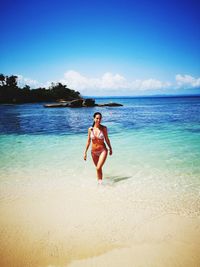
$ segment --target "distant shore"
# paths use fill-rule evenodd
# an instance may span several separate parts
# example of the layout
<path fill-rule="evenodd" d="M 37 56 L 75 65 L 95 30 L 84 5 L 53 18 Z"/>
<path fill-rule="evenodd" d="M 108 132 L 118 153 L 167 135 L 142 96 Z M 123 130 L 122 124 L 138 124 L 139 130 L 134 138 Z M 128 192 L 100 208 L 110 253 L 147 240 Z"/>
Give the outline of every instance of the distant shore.
<path fill-rule="evenodd" d="M 200 95 L 194 95 L 190 94 L 192 95 L 152 95 L 134 96 L 83 96 L 83 99 L 92 98 L 96 100 L 101 99 L 140 99 L 151 99 L 156 98 L 154 99 L 175 98 L 200 98 Z M 13 101 L 9 102 L 5 101 L 5 102 L 0 101 L 0 105 L 11 104 L 15 105 L 20 104 L 18 105 L 25 104 L 36 104 L 40 103 L 44 105 L 50 103 L 52 104 L 60 101 L 58 100 L 60 99 L 56 100 L 50 99 L 52 100 L 37 100 L 26 102 L 28 101 L 23 102 L 19 102 Z M 65 100 L 65 102 L 70 102 L 78 99 L 72 99 L 70 100 Z M 98 106 L 98 105 L 99 104 L 95 105 Z"/>
<path fill-rule="evenodd" d="M 122 104 L 114 102 L 104 103 L 99 104 L 95 103 L 95 99 L 89 98 L 85 98 L 87 99 L 80 99 L 69 101 L 60 100 L 62 101 L 56 101 L 59 103 L 47 104 L 42 105 L 47 108 L 60 108 L 64 107 L 65 108 L 67 107 L 72 108 L 93 107 L 114 107 L 123 106 Z"/>
<path fill-rule="evenodd" d="M 73 89 L 68 88 L 65 84 L 60 83 L 53 83 L 47 88 L 41 87 L 33 89 L 28 85 L 26 85 L 22 88 L 18 86 L 18 77 L 14 75 L 8 76 L 0 74 L 0 104 L 14 104 L 37 103 L 45 103 L 52 102 L 50 103 L 65 101 L 65 102 L 70 101 L 77 104 L 72 104 L 71 107 L 81 107 L 80 100 L 85 102 L 83 106 L 95 106 L 95 104 L 91 99 L 106 98 L 113 98 L 117 99 L 122 98 L 126 99 L 133 98 L 181 98 L 185 97 L 189 98 L 200 97 L 200 94 L 164 94 L 150 95 L 116 96 L 83 96 L 80 92 Z M 87 99 L 90 99 L 88 102 Z"/>

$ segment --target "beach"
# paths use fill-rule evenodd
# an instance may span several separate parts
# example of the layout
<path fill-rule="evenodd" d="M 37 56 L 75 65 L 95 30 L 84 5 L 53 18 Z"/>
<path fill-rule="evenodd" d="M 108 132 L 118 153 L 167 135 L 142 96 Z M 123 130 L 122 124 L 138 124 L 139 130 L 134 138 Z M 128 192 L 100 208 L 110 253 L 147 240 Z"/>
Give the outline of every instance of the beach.
<path fill-rule="evenodd" d="M 1 151 L 0 160 L 0 227 L 1 231 L 0 266 L 5 267 L 39 267 L 120 266 L 135 267 L 200 266 L 200 186 L 199 113 L 200 101 L 196 99 L 183 99 L 176 100 L 148 100 L 119 99 L 125 106 L 118 108 L 102 108 L 103 122 L 108 128 L 114 154 L 108 157 L 104 167 L 104 177 L 102 186 L 97 184 L 96 174 L 89 151 L 87 161 L 82 160 L 87 137 L 87 129 L 97 108 L 69 110 L 48 110 L 29 105 L 10 107 L 0 107 L 3 111 L 0 140 Z"/>
<path fill-rule="evenodd" d="M 174 199 L 173 189 L 170 194 L 159 195 L 149 189 L 145 191 L 140 184 L 127 188 L 124 184 L 98 186 L 90 176 L 89 181 L 80 184 L 76 181 L 73 185 L 57 177 L 58 181 L 47 180 L 39 186 L 35 183 L 24 186 L 7 186 L 6 191 L 10 194 L 5 201 L 1 201 L 1 240 L 1 266 L 133 266 L 198 266 L 200 262 L 199 254 L 200 240 L 200 217 L 190 213 L 194 212 L 198 213 L 199 201 L 184 197 L 184 202 Z"/>

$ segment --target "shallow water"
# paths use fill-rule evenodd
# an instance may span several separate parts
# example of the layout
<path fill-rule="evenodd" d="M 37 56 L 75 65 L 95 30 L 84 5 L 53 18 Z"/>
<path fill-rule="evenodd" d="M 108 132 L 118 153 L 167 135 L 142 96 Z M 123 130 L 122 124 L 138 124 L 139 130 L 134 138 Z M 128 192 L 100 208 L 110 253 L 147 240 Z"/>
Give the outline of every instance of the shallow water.
<path fill-rule="evenodd" d="M 200 213 L 200 98 L 147 99 L 98 99 L 97 103 L 112 101 L 123 103 L 123 107 L 116 108 L 58 109 L 46 109 L 39 105 L 0 105 L 0 152 L 0 185 L 1 237 L 1 266 L 65 266 L 74 260 L 96 256 L 116 248 L 127 247 L 133 239 L 137 229 L 140 225 L 159 217 L 169 214 L 199 219 Z M 113 148 L 113 155 L 108 157 L 104 167 L 104 178 L 102 187 L 97 185 L 95 169 L 89 152 L 87 162 L 83 161 L 83 156 L 87 135 L 87 129 L 91 124 L 93 113 L 99 109 L 103 115 L 103 123 L 108 127 L 109 135 Z"/>

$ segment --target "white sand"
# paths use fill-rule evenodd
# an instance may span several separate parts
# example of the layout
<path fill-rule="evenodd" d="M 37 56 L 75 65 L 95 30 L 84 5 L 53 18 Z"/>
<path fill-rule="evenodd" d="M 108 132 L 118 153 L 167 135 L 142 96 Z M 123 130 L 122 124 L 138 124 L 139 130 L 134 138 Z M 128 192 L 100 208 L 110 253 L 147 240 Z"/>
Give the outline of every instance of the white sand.
<path fill-rule="evenodd" d="M 200 219 L 197 212 L 199 204 L 186 195 L 184 200 L 171 192 L 164 195 L 162 190 L 153 191 L 153 187 L 145 188 L 143 184 L 129 184 L 121 182 L 114 184 L 107 183 L 103 186 L 98 186 L 95 179 L 90 177 L 80 184 L 80 180 L 66 179 L 52 179 L 48 176 L 45 181 L 38 177 L 29 183 L 19 184 L 5 184 L 1 190 L 0 214 L 1 218 L 0 225 L 1 229 L 0 267 L 55 267 L 68 266 L 72 267 L 81 266 L 107 266 L 111 267 L 126 266 L 146 267 L 185 266 L 195 267 L 200 266 Z"/>
<path fill-rule="evenodd" d="M 184 218 L 180 216 L 169 214 L 146 223 L 140 226 L 135 232 L 134 236 L 130 238 L 129 243 L 124 248 L 116 249 L 99 256 L 83 260 L 75 261 L 68 266 L 71 267 L 88 267 L 94 266 L 101 267 L 112 266 L 119 267 L 124 266 L 157 267 L 171 267 L 182 266 L 186 267 L 191 266 L 196 267 L 200 266 L 200 221 L 197 219 Z"/>

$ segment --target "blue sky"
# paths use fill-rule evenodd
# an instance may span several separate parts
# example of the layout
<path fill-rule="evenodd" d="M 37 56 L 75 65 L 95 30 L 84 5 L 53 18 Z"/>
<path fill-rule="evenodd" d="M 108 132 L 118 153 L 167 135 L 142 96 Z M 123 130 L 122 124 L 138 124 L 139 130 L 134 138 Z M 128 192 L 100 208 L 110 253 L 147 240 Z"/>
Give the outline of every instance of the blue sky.
<path fill-rule="evenodd" d="M 117 0 L 37 0 L 33 1 L 17 0 L 2 0 L 1 5 L 1 38 L 0 47 L 1 51 L 0 72 L 6 75 L 17 74 L 21 85 L 29 83 L 32 87 L 47 86 L 52 82 L 62 82 L 86 95 L 126 95 L 200 93 L 200 55 L 199 51 L 200 43 L 200 0 L 167 0 L 154 0 L 150 1 L 144 0 L 137 1 Z"/>

